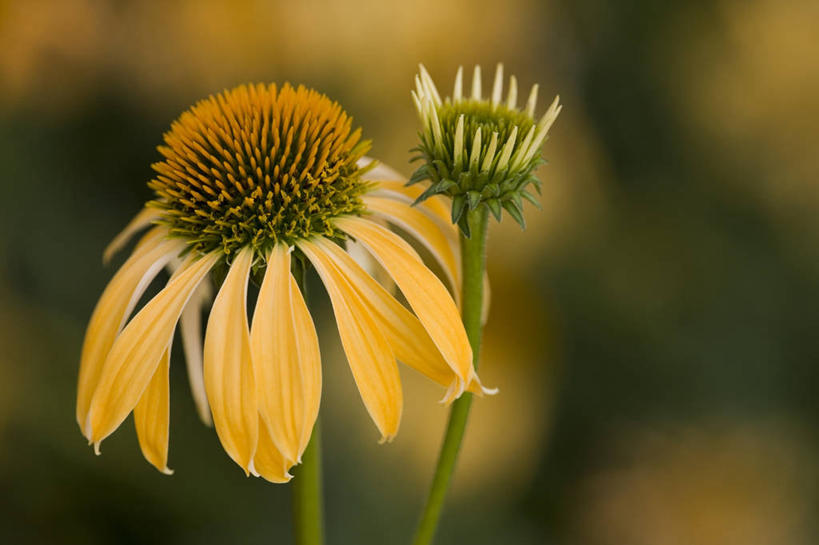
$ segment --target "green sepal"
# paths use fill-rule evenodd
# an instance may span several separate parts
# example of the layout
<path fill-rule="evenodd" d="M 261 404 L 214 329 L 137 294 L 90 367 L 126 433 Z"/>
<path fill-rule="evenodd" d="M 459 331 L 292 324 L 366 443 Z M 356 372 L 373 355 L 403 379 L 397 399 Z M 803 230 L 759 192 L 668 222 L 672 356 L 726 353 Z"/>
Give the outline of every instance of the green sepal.
<path fill-rule="evenodd" d="M 452 197 L 452 203 L 451 216 L 453 224 L 458 224 L 465 210 L 466 206 L 466 202 L 465 195 L 460 194 Z M 468 232 L 468 225 L 467 230 Z"/>
<path fill-rule="evenodd" d="M 449 171 L 447 165 L 443 161 L 435 159 L 432 163 L 437 173 L 439 178 L 442 179 L 449 178 Z"/>
<path fill-rule="evenodd" d="M 458 186 L 461 191 L 466 191 L 470 190 L 473 185 L 473 179 L 468 172 L 461 172 L 458 178 Z"/>
<path fill-rule="evenodd" d="M 464 237 L 468 239 L 471 238 L 471 231 L 468 220 L 468 214 L 463 214 L 460 219 L 457 223 Z"/>
<path fill-rule="evenodd" d="M 437 194 L 447 192 L 445 191 L 456 184 L 451 180 L 445 179 L 431 185 L 413 202 L 413 206 L 417 205 L 425 200 L 430 197 Z"/>
<path fill-rule="evenodd" d="M 475 210 L 481 201 L 481 194 L 476 191 L 468 191 L 466 195 L 467 195 L 467 199 L 469 208 L 469 210 Z"/>
<path fill-rule="evenodd" d="M 529 182 L 534 186 L 536 191 L 537 191 L 538 195 L 542 195 L 542 186 L 541 182 L 537 177 L 533 176 L 529 177 Z"/>
<path fill-rule="evenodd" d="M 428 170 L 427 165 L 421 165 L 412 175 L 406 184 L 408 186 L 413 185 L 422 181 L 426 180 L 430 178 Z"/>
<path fill-rule="evenodd" d="M 518 204 L 513 200 L 507 200 L 503 202 L 503 207 L 512 217 L 520 226 L 523 231 L 525 228 L 525 221 L 523 216 L 522 211 Z"/>
<path fill-rule="evenodd" d="M 525 190 L 521 190 L 520 194 L 523 198 L 527 200 L 535 206 L 539 210 L 543 209 L 540 203 L 532 194 Z"/>
<path fill-rule="evenodd" d="M 497 221 L 501 221 L 502 215 L 502 208 L 500 202 L 495 198 L 490 198 L 485 201 L 490 211 L 493 215 Z"/>
<path fill-rule="evenodd" d="M 500 187 L 496 184 L 487 184 L 481 192 L 482 197 L 487 198 L 491 198 L 500 196 Z"/>

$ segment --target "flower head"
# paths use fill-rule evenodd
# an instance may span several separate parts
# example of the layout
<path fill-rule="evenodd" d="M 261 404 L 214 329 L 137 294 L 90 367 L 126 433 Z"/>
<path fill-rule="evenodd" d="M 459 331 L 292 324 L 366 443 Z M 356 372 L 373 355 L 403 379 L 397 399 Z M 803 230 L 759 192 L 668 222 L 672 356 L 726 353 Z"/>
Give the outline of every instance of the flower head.
<path fill-rule="evenodd" d="M 421 152 L 413 159 L 425 161 L 408 180 L 410 184 L 429 180 L 429 185 L 416 201 L 421 202 L 434 195 L 442 194 L 452 198 L 451 219 L 469 236 L 465 212 L 486 205 L 498 221 L 504 209 L 523 227 L 523 197 L 538 206 L 536 199 L 526 189 L 531 184 L 540 192 L 540 182 L 532 173 L 542 161 L 540 148 L 562 108 L 557 97 L 539 121 L 534 118 L 539 86 L 533 85 L 524 109 L 517 107 L 517 79 L 511 75 L 507 95 L 503 98 L 503 66 L 498 64 L 490 97 L 483 94 L 480 66 L 475 66 L 470 94 L 466 95 L 463 90 L 463 67 L 458 68 L 452 96 L 442 100 L 437 88 L 422 64 L 412 96 L 422 124 L 420 135 L 421 142 L 416 151 Z"/>
<path fill-rule="evenodd" d="M 158 176 L 148 184 L 156 195 L 104 252 L 106 260 L 140 229 L 150 228 L 103 293 L 91 317 L 82 351 L 76 417 L 81 430 L 95 448 L 133 412 L 141 448 L 149 462 L 167 473 L 169 405 L 168 371 L 173 334 L 179 322 L 192 388 L 202 419 L 213 424 L 225 450 L 246 472 L 283 483 L 307 446 L 319 408 L 321 377 L 319 345 L 313 322 L 294 273 L 313 265 L 329 293 L 344 350 L 365 405 L 385 441 L 395 436 L 401 419 L 402 395 L 397 359 L 447 388 L 446 402 L 466 391 L 484 392 L 472 366 L 472 353 L 452 296 L 408 243 L 381 225 L 386 221 L 400 226 L 429 249 L 446 272 L 454 291 L 459 285 L 457 239 L 442 219 L 440 204 L 432 200 L 414 209 L 407 204 L 419 195 L 390 170 L 362 156 L 369 147 L 340 106 L 319 92 L 286 84 L 240 86 L 199 102 L 172 124 L 159 150 L 165 159 L 153 166 Z M 410 306 L 406 308 L 357 264 L 341 245 L 352 239 L 367 249 L 393 279 Z M 168 283 L 131 317 L 149 284 L 165 266 L 173 271 Z M 207 275 L 222 279 L 210 311 L 204 341 L 200 329 L 201 312 L 210 300 Z M 251 279 L 260 286 L 251 322 L 248 318 L 248 284 Z"/>

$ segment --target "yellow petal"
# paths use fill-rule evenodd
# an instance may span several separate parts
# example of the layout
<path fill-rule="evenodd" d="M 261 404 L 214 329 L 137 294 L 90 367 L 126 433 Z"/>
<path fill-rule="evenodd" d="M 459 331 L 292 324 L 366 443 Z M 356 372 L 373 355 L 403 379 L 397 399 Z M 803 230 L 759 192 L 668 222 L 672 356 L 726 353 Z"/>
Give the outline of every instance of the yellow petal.
<path fill-rule="evenodd" d="M 169 434 L 169 373 L 170 345 L 164 352 L 155 373 L 134 409 L 134 421 L 141 450 L 145 458 L 162 473 L 169 475 L 174 472 L 167 467 Z"/>
<path fill-rule="evenodd" d="M 459 394 L 475 379 L 475 373 L 472 363 L 472 351 L 455 303 L 441 282 L 423 263 L 411 247 L 397 235 L 367 220 L 353 217 L 344 217 L 336 219 L 336 225 L 365 245 L 368 249 L 391 275 L 448 364 L 462 380 Z"/>
<path fill-rule="evenodd" d="M 103 252 L 103 263 L 107 264 L 113 256 L 116 253 L 126 244 L 135 233 L 145 228 L 160 216 L 160 211 L 156 209 L 147 207 L 142 209 L 108 245 Z"/>
<path fill-rule="evenodd" d="M 317 270 L 330 296 L 343 347 L 364 404 L 382 435 L 382 441 L 389 441 L 394 437 L 400 424 L 403 402 L 400 378 L 394 355 L 387 340 L 366 305 L 347 280 L 333 265 L 332 258 L 314 242 L 302 241 L 298 245 Z"/>
<path fill-rule="evenodd" d="M 357 168 L 363 168 L 368 166 L 375 161 L 375 166 L 366 172 L 362 178 L 367 181 L 386 180 L 405 180 L 405 177 L 396 170 L 380 161 L 367 156 L 362 156 L 357 162 Z"/>
<path fill-rule="evenodd" d="M 291 298 L 296 337 L 300 360 L 306 424 L 303 428 L 303 433 L 300 440 L 299 455 L 303 453 L 309 442 L 319 411 L 322 387 L 322 379 L 321 360 L 317 333 L 306 303 L 295 279 L 291 276 Z"/>
<path fill-rule="evenodd" d="M 276 245 L 270 255 L 254 313 L 251 334 L 251 349 L 256 380 L 259 411 L 269 430 L 271 438 L 285 458 L 292 464 L 300 460 L 303 438 L 308 437 L 315 421 L 316 394 L 320 391 L 320 369 L 316 385 L 316 369 L 321 367 L 314 326 L 308 313 L 306 325 L 302 315 L 298 324 L 312 330 L 312 335 L 297 334 L 296 303 L 301 302 L 298 312 L 306 309 L 298 288 L 293 292 L 294 281 L 290 271 L 290 250 L 284 245 Z M 299 339 L 312 345 L 302 355 L 299 344 Z"/>
<path fill-rule="evenodd" d="M 460 241 L 457 227 L 451 223 L 449 205 L 444 197 L 436 195 L 411 208 L 424 212 L 428 216 L 433 219 L 446 239 L 457 261 L 458 282 L 460 282 Z M 368 196 L 389 198 L 407 204 L 412 204 L 425 188 L 421 183 L 411 186 L 405 186 L 405 181 L 400 175 L 395 178 L 372 176 L 377 173 L 386 174 L 392 170 L 385 166 L 386 170 L 382 170 L 383 165 L 379 165 L 365 176 L 365 179 L 379 180 L 374 190 L 370 192 Z M 489 297 L 485 296 L 482 312 L 482 324 L 487 321 L 489 309 Z M 460 308 L 460 283 L 455 290 L 455 299 Z M 488 277 L 484 277 L 485 293 L 488 293 Z"/>
<path fill-rule="evenodd" d="M 417 184 L 410 186 L 404 185 L 406 181 L 396 180 L 379 180 L 372 194 L 388 196 L 411 205 L 423 192 L 427 188 L 421 184 Z M 441 222 L 441 226 L 446 228 L 445 232 L 449 232 L 457 238 L 457 228 L 451 223 L 451 214 L 448 203 L 444 197 L 438 195 L 430 197 L 415 207 Z"/>
<path fill-rule="evenodd" d="M 179 323 L 180 334 L 185 355 L 188 378 L 192 394 L 199 417 L 206 425 L 211 426 L 212 422 L 210 410 L 204 385 L 203 364 L 202 317 L 203 307 L 208 298 L 209 289 L 206 283 L 202 283 L 195 291 L 182 313 Z"/>
<path fill-rule="evenodd" d="M 86 422 L 91 401 L 100 378 L 104 362 L 121 328 L 147 287 L 165 264 L 183 248 L 183 243 L 177 239 L 167 239 L 163 237 L 167 231 L 163 228 L 156 228 L 143 237 L 143 243 L 134 252 L 111 280 L 99 300 L 90 319 L 82 349 L 79 375 L 76 413 L 77 423 L 86 434 Z"/>
<path fill-rule="evenodd" d="M 391 346 L 397 359 L 415 369 L 434 381 L 446 387 L 458 378 L 447 364 L 418 319 L 401 304 L 369 275 L 339 246 L 325 239 L 318 239 L 313 243 L 331 257 L 333 267 L 350 282 L 373 315 Z"/>
<path fill-rule="evenodd" d="M 324 239 L 320 239 L 313 242 L 333 258 L 333 263 L 340 273 L 344 275 L 357 292 L 375 318 L 393 350 L 397 359 L 441 385 L 450 389 L 453 395 L 459 391 L 460 379 L 447 364 L 420 321 L 377 282 L 349 255 L 338 246 Z M 496 391 L 482 387 L 476 376 L 466 390 L 479 395 Z M 441 401 L 450 402 L 455 398 L 448 395 Z"/>
<path fill-rule="evenodd" d="M 284 483 L 289 481 L 292 477 L 288 471 L 292 465 L 287 462 L 274 443 L 271 438 L 266 425 L 260 417 L 259 419 L 258 444 L 253 461 L 253 468 L 256 474 L 273 483 Z"/>
<path fill-rule="evenodd" d="M 427 215 L 417 209 L 387 198 L 371 196 L 364 196 L 363 200 L 369 211 L 373 212 L 394 223 L 417 238 L 432 254 L 441 265 L 449 281 L 456 299 L 460 297 L 460 261 L 457 246 L 452 244 L 438 224 Z"/>
<path fill-rule="evenodd" d="M 104 363 L 97 387 L 92 399 L 87 420 L 87 434 L 97 449 L 101 441 L 116 429 L 135 406 L 156 371 L 163 353 L 170 343 L 177 320 L 193 291 L 219 258 L 218 254 L 212 253 L 188 264 L 172 278 L 164 288 L 135 315 L 115 341 Z"/>
<path fill-rule="evenodd" d="M 247 282 L 253 258 L 253 251 L 245 247 L 236 255 L 212 307 L 206 330 L 204 349 L 204 381 L 216 432 L 227 454 L 248 473 L 257 446 L 258 430 L 258 412 L 247 316 Z"/>

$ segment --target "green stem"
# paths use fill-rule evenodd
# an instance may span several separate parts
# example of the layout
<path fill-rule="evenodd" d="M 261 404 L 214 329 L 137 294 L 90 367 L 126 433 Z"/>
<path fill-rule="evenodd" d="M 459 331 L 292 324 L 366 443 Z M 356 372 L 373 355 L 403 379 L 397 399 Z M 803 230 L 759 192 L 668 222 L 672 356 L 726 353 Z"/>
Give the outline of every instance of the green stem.
<path fill-rule="evenodd" d="M 302 456 L 302 462 L 293 481 L 293 517 L 295 545 L 320 545 L 324 542 L 321 464 L 321 450 L 320 423 L 318 419 L 313 430 L 311 439 Z"/>
<path fill-rule="evenodd" d="M 296 545 L 322 545 L 324 541 L 321 456 L 321 437 L 320 420 L 317 419 L 313 429 L 310 441 L 302 456 L 302 462 L 298 468 L 292 484 L 293 489 L 292 496 L 294 535 Z M 305 300 L 308 298 L 306 281 L 307 267 L 306 263 L 300 260 L 294 260 L 294 273 Z"/>
<path fill-rule="evenodd" d="M 462 318 L 473 352 L 473 366 L 478 367 L 482 333 L 483 281 L 485 271 L 488 212 L 487 207 L 483 206 L 476 210 L 468 212 L 467 220 L 471 231 L 471 238 L 461 237 L 462 267 Z M 441 515 L 446 495 L 465 432 L 468 416 L 472 401 L 472 394 L 466 393 L 453 403 L 431 488 L 412 545 L 428 545 L 432 543 Z"/>

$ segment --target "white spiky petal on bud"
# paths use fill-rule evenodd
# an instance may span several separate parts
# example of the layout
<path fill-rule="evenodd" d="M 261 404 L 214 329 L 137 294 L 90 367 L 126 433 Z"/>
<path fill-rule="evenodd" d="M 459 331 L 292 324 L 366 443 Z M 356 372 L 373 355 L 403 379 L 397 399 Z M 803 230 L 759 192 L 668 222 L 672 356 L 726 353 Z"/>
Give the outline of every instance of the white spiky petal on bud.
<path fill-rule="evenodd" d="M 504 169 L 507 165 L 510 158 L 515 145 L 517 134 L 518 129 L 515 125 L 505 145 L 501 152 L 497 167 L 499 169 Z"/>
<path fill-rule="evenodd" d="M 517 100 L 517 80 L 513 74 L 510 78 L 509 89 L 507 98 L 507 102 L 506 106 L 510 109 L 515 109 Z"/>
<path fill-rule="evenodd" d="M 480 159 L 481 145 L 481 129 L 479 126 L 476 131 L 475 135 L 473 139 L 471 155 L 469 161 L 469 168 L 477 167 L 478 163 Z"/>
<path fill-rule="evenodd" d="M 527 115 L 534 118 L 534 113 L 537 101 L 538 90 L 539 88 L 538 84 L 534 84 L 530 92 L 525 110 Z"/>
<path fill-rule="evenodd" d="M 464 140 L 464 115 L 462 114 L 459 118 L 456 130 L 453 148 L 453 162 L 457 165 L 462 165 L 462 161 L 464 150 L 463 142 Z"/>
<path fill-rule="evenodd" d="M 479 65 L 476 65 L 474 69 L 473 75 L 472 88 L 472 98 L 475 100 L 481 100 L 481 69 Z"/>
<path fill-rule="evenodd" d="M 501 101 L 502 97 L 503 79 L 503 67 L 502 63 L 498 63 L 496 70 L 493 86 L 492 96 L 491 101 L 493 106 L 497 106 Z"/>
<path fill-rule="evenodd" d="M 462 99 L 463 77 L 463 67 L 459 66 L 456 76 L 454 85 L 453 96 L 453 101 L 457 102 Z"/>
<path fill-rule="evenodd" d="M 498 133 L 493 131 L 489 146 L 487 150 L 483 164 L 481 166 L 481 170 L 488 171 L 491 166 L 494 159 L 497 147 L 498 141 Z"/>

